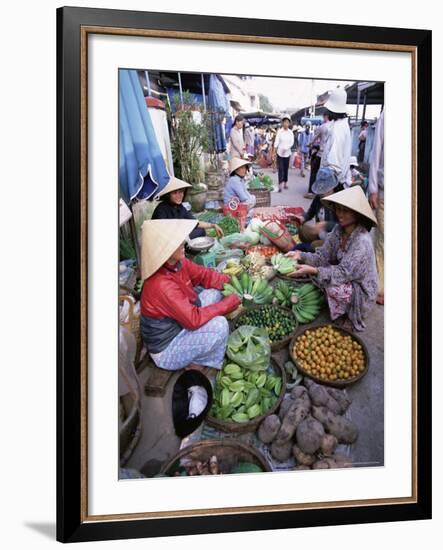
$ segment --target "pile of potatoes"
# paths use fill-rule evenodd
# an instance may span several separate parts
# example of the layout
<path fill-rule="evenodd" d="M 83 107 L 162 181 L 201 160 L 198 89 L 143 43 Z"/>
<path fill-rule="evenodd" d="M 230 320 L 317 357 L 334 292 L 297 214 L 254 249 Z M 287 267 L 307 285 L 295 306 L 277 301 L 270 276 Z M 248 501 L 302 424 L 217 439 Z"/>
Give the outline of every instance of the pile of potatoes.
<path fill-rule="evenodd" d="M 322 386 L 305 377 L 304 384 L 294 387 L 290 394 L 286 396 L 280 407 L 279 414 L 273 414 L 264 419 L 259 427 L 257 435 L 262 442 L 269 445 L 272 456 L 278 461 L 283 462 L 288 460 L 292 454 L 295 458 L 297 470 L 339 468 L 352 465 L 349 458 L 335 453 L 336 448 L 339 443 L 348 444 L 354 443 L 358 436 L 358 430 L 354 423 L 343 416 L 350 405 L 350 401 L 343 390 Z"/>

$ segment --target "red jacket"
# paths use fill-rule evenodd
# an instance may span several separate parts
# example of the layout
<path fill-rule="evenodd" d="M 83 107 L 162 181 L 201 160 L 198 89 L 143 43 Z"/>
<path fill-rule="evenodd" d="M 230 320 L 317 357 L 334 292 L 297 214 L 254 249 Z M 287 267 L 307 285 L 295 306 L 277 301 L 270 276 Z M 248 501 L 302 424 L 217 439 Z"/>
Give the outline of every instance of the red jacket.
<path fill-rule="evenodd" d="M 144 281 L 141 299 L 141 312 L 143 316 L 158 319 L 168 318 L 173 319 L 186 330 L 196 330 L 216 316 L 223 315 L 236 309 L 240 303 L 238 295 L 231 295 L 223 299 L 219 303 L 203 307 L 194 305 L 198 296 L 193 287 L 200 286 L 221 290 L 226 282 L 230 282 L 230 277 L 210 269 L 199 266 L 188 259 L 184 259 L 181 264 L 171 267 L 162 267 L 153 275 Z"/>

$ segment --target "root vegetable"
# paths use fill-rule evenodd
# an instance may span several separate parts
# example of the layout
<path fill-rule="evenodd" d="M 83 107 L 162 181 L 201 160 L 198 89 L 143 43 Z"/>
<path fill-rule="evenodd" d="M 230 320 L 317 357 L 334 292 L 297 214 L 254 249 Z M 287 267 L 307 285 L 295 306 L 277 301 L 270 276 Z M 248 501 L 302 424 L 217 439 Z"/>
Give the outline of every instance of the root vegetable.
<path fill-rule="evenodd" d="M 287 413 L 290 407 L 293 405 L 294 401 L 289 397 L 285 397 L 285 398 L 281 403 L 279 413 L 279 417 L 281 421 L 283 420 Z"/>
<path fill-rule="evenodd" d="M 339 455 L 335 455 L 332 457 L 328 457 L 318 461 L 313 464 L 313 469 L 334 469 L 346 467 L 350 465 L 349 461 L 346 457 L 342 457 Z"/>
<path fill-rule="evenodd" d="M 325 387 L 320 385 L 311 380 L 307 378 L 305 383 L 308 388 L 309 396 L 313 404 L 317 406 L 324 406 L 335 414 L 340 414 L 341 407 L 337 401 L 330 395 Z"/>
<path fill-rule="evenodd" d="M 263 443 L 268 444 L 272 442 L 275 438 L 281 426 L 281 421 L 277 415 L 273 414 L 265 418 L 261 424 L 258 431 L 258 437 Z"/>
<path fill-rule="evenodd" d="M 271 446 L 271 453 L 273 457 L 277 460 L 281 462 L 288 460 L 291 455 L 292 449 L 292 442 L 290 441 L 284 443 L 274 440 Z"/>
<path fill-rule="evenodd" d="M 350 405 L 351 401 L 347 396 L 344 390 L 340 390 L 335 388 L 327 387 L 326 390 L 331 397 L 339 404 L 340 408 L 339 414 L 344 414 Z"/>
<path fill-rule="evenodd" d="M 351 458 L 344 455 L 336 454 L 334 454 L 331 458 L 334 460 L 337 465 L 338 469 L 339 468 L 349 467 L 352 466 L 352 462 Z"/>
<path fill-rule="evenodd" d="M 308 398 L 308 391 L 306 387 L 299 385 L 300 386 L 295 386 L 292 390 L 290 394 L 291 399 L 295 399 L 294 400 L 300 397 L 305 394 Z"/>
<path fill-rule="evenodd" d="M 298 426 L 309 414 L 309 408 L 306 404 L 306 400 L 301 396 L 292 403 L 283 419 L 279 432 L 278 432 L 276 440 L 281 443 L 287 442 L 291 440 Z"/>
<path fill-rule="evenodd" d="M 338 442 L 337 438 L 334 435 L 330 434 L 325 434 L 322 439 L 320 447 L 320 449 L 323 455 L 329 456 L 333 455 L 334 452 L 337 446 Z"/>
<path fill-rule="evenodd" d="M 355 442 L 358 436 L 358 430 L 354 423 L 342 416 L 336 415 L 324 407 L 319 407 L 313 406 L 312 411 L 313 417 L 323 424 L 328 432 L 336 437 L 339 443 L 346 443 L 350 444 Z"/>
<path fill-rule="evenodd" d="M 311 468 L 309 466 L 303 465 L 298 465 L 293 469 L 296 470 L 310 470 Z"/>
<path fill-rule="evenodd" d="M 292 450 L 294 457 L 299 465 L 306 466 L 310 466 L 316 461 L 316 457 L 315 456 L 304 453 L 297 445 L 294 445 L 292 449 Z"/>
<path fill-rule="evenodd" d="M 322 439 L 325 433 L 322 424 L 317 420 L 311 416 L 307 416 L 298 426 L 296 432 L 296 439 L 297 445 L 305 454 L 314 454 L 320 447 Z"/>

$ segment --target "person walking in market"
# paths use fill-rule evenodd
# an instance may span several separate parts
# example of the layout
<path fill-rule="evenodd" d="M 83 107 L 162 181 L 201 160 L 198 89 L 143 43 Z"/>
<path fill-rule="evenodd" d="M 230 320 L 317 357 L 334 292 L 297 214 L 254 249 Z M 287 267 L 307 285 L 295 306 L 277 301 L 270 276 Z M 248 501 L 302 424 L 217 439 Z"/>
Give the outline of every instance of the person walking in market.
<path fill-rule="evenodd" d="M 342 88 L 336 88 L 329 93 L 329 97 L 324 106 L 327 110 L 328 116 L 331 122 L 327 138 L 321 158 L 321 167 L 327 167 L 334 171 L 337 177 L 338 183 L 345 188 L 350 187 L 352 182 L 350 166 L 351 152 L 351 133 L 349 125 L 346 102 L 347 98 L 346 91 Z"/>
<path fill-rule="evenodd" d="M 229 332 L 228 322 L 224 316 L 238 308 L 240 300 L 235 294 L 224 298 L 221 291 L 225 283 L 230 282 L 230 277 L 209 268 L 202 267 L 185 258 L 185 241 L 197 224 L 196 220 L 161 219 L 145 221 L 142 227 L 141 260 L 141 275 L 144 282 L 141 298 L 141 319 L 140 324 L 143 340 L 155 364 L 160 368 L 167 370 L 175 370 L 186 368 L 201 370 L 205 367 L 222 369 Z"/>
<path fill-rule="evenodd" d="M 318 147 L 318 151 L 316 154 L 316 158 L 312 161 L 312 151 L 311 154 L 311 171 L 309 187 L 308 193 L 303 196 L 310 199 L 314 198 L 314 196 L 312 193 L 312 186 L 315 181 L 316 174 L 320 166 L 319 161 L 321 162 L 321 159 L 324 153 L 325 145 L 328 139 L 331 123 L 329 119 L 329 115 L 326 111 L 323 115 L 323 123 L 315 130 L 312 141 L 313 145 Z"/>
<path fill-rule="evenodd" d="M 368 189 L 369 201 L 372 208 L 376 210 L 376 215 L 378 224 L 375 234 L 375 250 L 379 284 L 378 288 L 377 303 L 383 306 L 384 302 L 384 112 L 383 110 L 376 124 L 373 146 L 371 154 L 369 169 L 369 178 Z"/>
<path fill-rule="evenodd" d="M 319 154 L 319 150 L 320 146 L 318 145 L 313 145 L 310 150 L 311 151 L 310 156 L 310 175 L 308 193 L 304 194 L 304 198 L 311 199 L 315 197 L 315 195 L 312 191 L 312 188 L 317 176 L 320 166 L 321 162 L 321 158 Z"/>
<path fill-rule="evenodd" d="M 324 206 L 333 209 L 338 222 L 321 247 L 317 248 L 315 253 L 295 251 L 286 254 L 302 263 L 293 274 L 294 278 L 311 276 L 317 285 L 325 290 L 330 312 L 331 319 L 342 323 L 346 329 L 361 331 L 365 329 L 365 318 L 376 302 L 378 281 L 374 249 L 369 231 L 378 224 L 367 199 L 360 186 L 355 186 L 320 199 Z"/>
<path fill-rule="evenodd" d="M 299 150 L 301 157 L 300 175 L 305 178 L 305 174 L 304 172 L 307 159 L 309 152 L 309 147 L 311 143 L 311 138 L 309 126 L 306 126 L 305 131 L 300 134 L 298 140 Z"/>
<path fill-rule="evenodd" d="M 274 146 L 276 152 L 278 171 L 278 183 L 279 185 L 278 192 L 281 192 L 283 188 L 288 189 L 288 175 L 289 163 L 291 155 L 291 149 L 294 143 L 294 136 L 292 131 L 289 127 L 291 122 L 289 115 L 284 115 L 281 119 L 281 128 L 277 131 Z"/>
<path fill-rule="evenodd" d="M 246 148 L 245 144 L 243 131 L 244 121 L 244 117 L 240 114 L 235 117 L 233 126 L 230 133 L 229 149 L 230 153 L 233 158 L 244 158 L 246 154 Z"/>

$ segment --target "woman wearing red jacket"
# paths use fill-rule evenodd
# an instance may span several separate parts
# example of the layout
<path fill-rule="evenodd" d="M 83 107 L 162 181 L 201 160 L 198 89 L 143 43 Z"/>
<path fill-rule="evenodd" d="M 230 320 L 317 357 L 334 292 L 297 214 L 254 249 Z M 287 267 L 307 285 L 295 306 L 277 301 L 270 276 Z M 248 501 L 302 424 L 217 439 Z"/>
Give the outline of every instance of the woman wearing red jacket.
<path fill-rule="evenodd" d="M 145 221 L 142 230 L 142 256 L 141 269 L 144 282 L 141 300 L 141 329 L 144 342 L 151 356 L 158 367 L 168 370 L 177 370 L 183 368 L 198 368 L 206 366 L 221 370 L 229 333 L 228 323 L 224 315 L 236 309 L 241 302 L 236 294 L 224 298 L 221 291 L 225 283 L 229 282 L 230 277 L 208 268 L 201 267 L 185 258 L 184 249 L 185 240 L 197 224 L 197 220 L 179 220 L 163 219 Z"/>

